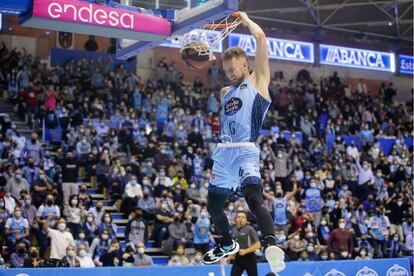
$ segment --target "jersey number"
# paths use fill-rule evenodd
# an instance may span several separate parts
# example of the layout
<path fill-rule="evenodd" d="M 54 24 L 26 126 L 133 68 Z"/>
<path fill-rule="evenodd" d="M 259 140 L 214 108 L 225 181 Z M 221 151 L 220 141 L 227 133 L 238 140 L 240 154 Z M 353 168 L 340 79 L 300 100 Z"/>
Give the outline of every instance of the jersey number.
<path fill-rule="evenodd" d="M 234 135 L 236 131 L 235 128 L 235 121 L 231 121 L 230 123 L 229 121 L 229 126 L 230 134 L 233 135 Z"/>

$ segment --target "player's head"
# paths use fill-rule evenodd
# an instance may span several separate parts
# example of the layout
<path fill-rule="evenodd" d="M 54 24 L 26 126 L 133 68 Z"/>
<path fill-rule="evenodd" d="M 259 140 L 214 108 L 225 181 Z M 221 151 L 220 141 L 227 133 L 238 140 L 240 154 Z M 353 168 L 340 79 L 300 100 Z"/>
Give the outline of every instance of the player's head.
<path fill-rule="evenodd" d="M 247 55 L 245 51 L 239 47 L 231 47 L 226 50 L 222 55 L 223 69 L 227 77 L 232 85 L 239 85 L 246 77 L 249 73 L 248 68 L 248 60 Z"/>

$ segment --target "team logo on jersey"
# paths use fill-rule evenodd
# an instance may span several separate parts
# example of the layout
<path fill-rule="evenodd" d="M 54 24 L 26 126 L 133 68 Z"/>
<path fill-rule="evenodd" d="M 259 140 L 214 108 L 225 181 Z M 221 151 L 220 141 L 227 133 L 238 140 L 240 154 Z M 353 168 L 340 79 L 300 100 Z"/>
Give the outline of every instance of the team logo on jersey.
<path fill-rule="evenodd" d="M 241 108 L 243 104 L 241 99 L 236 97 L 232 97 L 231 99 L 226 102 L 224 107 L 225 111 L 225 115 L 229 116 L 234 114 L 238 112 Z"/>

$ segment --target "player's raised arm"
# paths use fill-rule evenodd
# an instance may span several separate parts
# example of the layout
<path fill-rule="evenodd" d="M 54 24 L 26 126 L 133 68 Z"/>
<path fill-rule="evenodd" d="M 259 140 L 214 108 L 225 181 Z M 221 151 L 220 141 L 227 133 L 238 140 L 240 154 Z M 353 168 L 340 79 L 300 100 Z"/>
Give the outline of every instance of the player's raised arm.
<path fill-rule="evenodd" d="M 248 17 L 246 13 L 240 11 L 240 17 L 243 25 L 246 26 L 254 37 L 256 41 L 255 66 L 252 76 L 254 80 L 257 89 L 261 95 L 270 100 L 268 88 L 270 81 L 270 73 L 268 53 L 268 48 L 266 39 L 265 34 L 261 27 L 254 22 Z"/>

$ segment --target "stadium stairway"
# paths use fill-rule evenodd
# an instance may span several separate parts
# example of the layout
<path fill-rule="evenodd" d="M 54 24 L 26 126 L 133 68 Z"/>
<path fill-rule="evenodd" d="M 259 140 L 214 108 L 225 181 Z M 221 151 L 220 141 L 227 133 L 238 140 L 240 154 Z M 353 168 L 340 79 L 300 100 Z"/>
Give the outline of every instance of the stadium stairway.
<path fill-rule="evenodd" d="M 79 178 L 78 182 L 83 183 L 88 187 L 88 192 L 91 196 L 92 200 L 95 205 L 98 200 L 103 200 L 104 210 L 112 214 L 114 222 L 118 227 L 117 233 L 116 237 L 120 242 L 123 249 L 126 249 L 125 234 L 126 227 L 128 220 L 123 218 L 123 214 L 118 212 L 114 200 L 109 199 L 105 200 L 103 194 L 97 193 L 97 189 L 91 185 L 91 182 L 84 178 L 80 177 Z M 31 139 L 31 135 L 33 131 L 24 120 L 21 120 L 15 113 L 12 106 L 7 99 L 0 98 L 0 117 L 6 114 L 10 117 L 12 123 L 16 125 L 20 132 L 28 141 Z M 155 247 L 154 242 L 155 241 L 149 240 L 146 245 L 146 254 L 150 255 L 153 258 L 154 264 L 165 265 L 168 263 L 168 256 L 164 255 L 162 248 Z M 57 148 L 51 144 L 45 141 L 41 141 L 43 149 L 51 151 L 51 155 L 55 155 Z M 40 139 L 42 136 L 42 130 L 37 130 Z M 194 252 L 190 248 L 189 253 Z"/>

